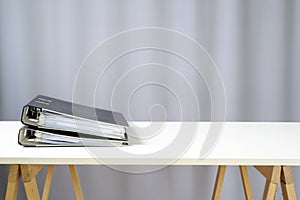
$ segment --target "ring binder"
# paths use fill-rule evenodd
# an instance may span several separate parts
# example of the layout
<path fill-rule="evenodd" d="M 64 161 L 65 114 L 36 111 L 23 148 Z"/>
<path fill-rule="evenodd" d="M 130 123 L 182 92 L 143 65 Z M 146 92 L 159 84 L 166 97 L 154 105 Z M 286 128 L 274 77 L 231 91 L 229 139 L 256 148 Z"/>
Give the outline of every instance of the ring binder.
<path fill-rule="evenodd" d="M 20 129 L 19 134 L 19 144 L 26 146 L 81 146 L 85 145 L 92 146 L 120 146 L 128 144 L 126 129 L 128 125 L 127 121 L 121 113 L 85 106 L 46 96 L 39 95 L 23 107 L 21 119 L 22 122 L 25 126 Z M 72 112 L 74 108 L 77 112 Z"/>

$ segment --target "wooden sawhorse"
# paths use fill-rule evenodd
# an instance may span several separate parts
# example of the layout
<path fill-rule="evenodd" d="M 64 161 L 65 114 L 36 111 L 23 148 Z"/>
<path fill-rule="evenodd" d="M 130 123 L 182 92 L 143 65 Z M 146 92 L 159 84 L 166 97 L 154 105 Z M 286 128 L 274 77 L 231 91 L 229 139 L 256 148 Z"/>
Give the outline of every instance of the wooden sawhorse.
<path fill-rule="evenodd" d="M 296 195 L 291 167 L 287 166 L 254 166 L 266 179 L 265 187 L 263 196 L 263 200 L 275 200 L 276 190 L 279 183 L 281 184 L 282 191 L 284 200 L 297 200 Z M 220 198 L 223 183 L 226 169 L 226 166 L 219 166 L 216 179 L 213 193 L 212 198 L 214 200 L 219 200 Z M 252 191 L 248 174 L 247 166 L 239 166 L 243 184 L 245 196 L 247 200 L 252 200 L 253 198 Z"/>
<path fill-rule="evenodd" d="M 45 165 L 24 165 L 14 164 L 10 166 L 6 194 L 6 200 L 17 200 L 18 187 L 20 178 L 22 178 L 24 185 L 27 199 L 32 200 L 39 200 L 40 196 L 36 181 L 36 176 Z M 84 199 L 76 167 L 75 165 L 69 165 L 69 169 L 71 176 L 76 197 L 77 200 L 82 200 Z M 49 196 L 50 190 L 54 169 L 54 165 L 49 165 L 48 170 L 45 181 L 42 196 L 42 200 L 47 200 Z"/>
<path fill-rule="evenodd" d="M 284 200 L 296 200 L 296 195 L 291 167 L 287 166 L 254 166 L 262 175 L 266 177 L 266 182 L 263 197 L 264 200 L 271 200 L 275 199 L 276 191 L 278 184 L 281 183 Z M 6 195 L 6 200 L 13 200 L 17 199 L 18 188 L 20 177 L 22 177 L 26 193 L 27 199 L 32 199 L 36 200 L 40 199 L 40 195 L 38 189 L 36 181 L 36 176 L 39 172 L 45 165 L 10 165 Z M 219 200 L 221 194 L 226 168 L 226 166 L 219 166 L 218 169 L 216 180 L 212 197 L 213 200 Z M 72 179 L 75 194 L 77 200 L 84 200 L 83 195 L 79 179 L 75 165 L 69 165 L 69 168 Z M 247 200 L 252 200 L 253 198 L 251 186 L 246 166 L 239 166 L 243 184 L 245 196 Z M 49 164 L 47 173 L 42 196 L 42 200 L 48 199 L 53 175 L 54 166 Z"/>

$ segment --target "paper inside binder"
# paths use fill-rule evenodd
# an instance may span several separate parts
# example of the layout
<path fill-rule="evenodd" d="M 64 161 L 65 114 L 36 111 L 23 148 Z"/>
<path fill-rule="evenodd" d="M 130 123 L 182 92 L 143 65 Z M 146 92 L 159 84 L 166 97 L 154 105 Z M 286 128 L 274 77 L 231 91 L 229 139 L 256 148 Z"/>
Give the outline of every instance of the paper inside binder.
<path fill-rule="evenodd" d="M 39 126 L 52 129 L 56 129 L 60 130 L 71 131 L 79 133 L 89 134 L 109 138 L 122 139 L 126 139 L 125 135 L 126 131 L 124 127 L 111 126 L 107 124 L 105 124 L 98 122 L 81 119 L 76 119 L 58 114 L 49 112 L 41 112 L 37 123 Z"/>

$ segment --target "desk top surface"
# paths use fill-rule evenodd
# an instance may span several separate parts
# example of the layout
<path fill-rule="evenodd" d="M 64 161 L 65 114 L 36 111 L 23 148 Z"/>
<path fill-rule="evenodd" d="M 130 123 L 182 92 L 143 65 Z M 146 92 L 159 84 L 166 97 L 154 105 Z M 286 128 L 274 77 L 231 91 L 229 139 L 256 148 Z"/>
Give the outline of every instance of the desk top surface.
<path fill-rule="evenodd" d="M 24 147 L 19 145 L 17 141 L 18 135 L 18 131 L 22 126 L 21 122 L 7 121 L 0 121 L 0 164 L 65 164 L 88 165 L 195 165 L 300 165 L 300 123 L 286 122 L 225 122 L 221 124 L 221 130 L 216 129 L 214 123 L 208 122 L 167 122 L 163 123 L 157 122 L 131 122 L 129 126 L 133 127 L 129 131 L 130 141 L 134 141 L 132 145 L 123 147 Z M 209 139 L 214 140 L 210 145 L 208 153 L 201 156 L 201 149 Z"/>

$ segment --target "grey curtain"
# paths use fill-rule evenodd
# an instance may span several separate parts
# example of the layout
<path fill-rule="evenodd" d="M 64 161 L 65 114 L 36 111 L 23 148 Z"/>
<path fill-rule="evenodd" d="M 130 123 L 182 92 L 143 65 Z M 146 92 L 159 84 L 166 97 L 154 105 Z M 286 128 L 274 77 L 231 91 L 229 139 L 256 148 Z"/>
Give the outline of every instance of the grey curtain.
<path fill-rule="evenodd" d="M 226 92 L 226 121 L 300 121 L 300 78 L 300 56 L 300 2 L 275 0 L 251 1 L 228 0 L 224 1 L 193 0 L 185 1 L 119 1 L 115 0 L 111 1 L 34 1 L 0 0 L 0 120 L 19 120 L 22 106 L 37 94 L 53 96 L 67 100 L 71 100 L 76 73 L 84 59 L 93 48 L 114 34 L 131 29 L 145 27 L 159 27 L 172 29 L 180 32 L 194 39 L 206 49 L 220 70 Z M 106 167 L 83 166 L 78 168 L 86 199 L 210 199 L 216 167 L 169 167 L 148 174 L 125 174 Z M 175 96 L 167 90 L 156 85 L 139 89 L 133 97 L 129 107 L 131 120 L 177 120 L 181 117 Z M 113 69 L 105 79 L 108 86 L 124 73 L 128 67 L 153 61 L 174 67 L 187 77 L 193 76 L 189 66 L 174 55 L 153 50 L 147 50 L 129 54 L 114 64 Z M 54 182 L 50 196 L 51 199 L 74 199 L 67 168 L 61 166 L 55 171 Z M 200 101 L 201 113 L 200 118 L 192 114 L 183 118 L 183 120 L 210 120 L 210 96 L 202 77 L 189 79 Z M 231 167 L 226 175 L 224 190 L 222 199 L 243 199 L 243 192 L 237 168 Z M 109 87 L 95 89 L 96 106 L 110 109 L 110 98 L 102 94 L 111 91 Z M 258 183 L 253 186 L 255 200 L 262 196 L 264 179 L 250 168 L 251 181 Z M 0 166 L 0 182 L 4 186 L 7 180 L 7 166 Z M 149 77 L 172 80 L 171 75 L 150 73 Z M 0 187 L 0 199 L 4 197 L 5 187 Z M 294 174 L 299 176 L 299 170 L 294 167 Z M 39 177 L 38 183 L 43 181 L 43 172 Z M 18 199 L 25 199 L 23 190 Z M 185 97 L 180 101 L 188 102 L 190 97 Z M 299 179 L 295 178 L 297 188 Z M 160 105 L 155 110 L 153 105 Z M 281 200 L 279 192 L 277 198 Z"/>

